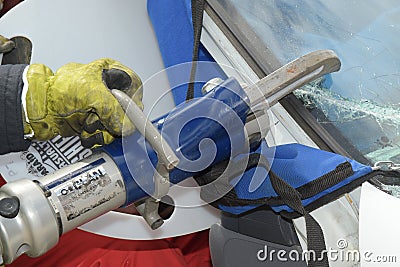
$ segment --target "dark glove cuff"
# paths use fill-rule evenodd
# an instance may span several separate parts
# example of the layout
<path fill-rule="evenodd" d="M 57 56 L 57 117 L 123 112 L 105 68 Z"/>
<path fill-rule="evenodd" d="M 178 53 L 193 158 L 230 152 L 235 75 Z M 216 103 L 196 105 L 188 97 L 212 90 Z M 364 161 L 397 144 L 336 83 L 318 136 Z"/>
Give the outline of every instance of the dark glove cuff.
<path fill-rule="evenodd" d="M 29 147 L 31 141 L 24 139 L 24 133 L 21 100 L 21 96 L 23 85 L 22 75 L 24 70 L 27 65 L 20 64 L 16 65 L 0 65 L 0 154 L 25 150 Z"/>

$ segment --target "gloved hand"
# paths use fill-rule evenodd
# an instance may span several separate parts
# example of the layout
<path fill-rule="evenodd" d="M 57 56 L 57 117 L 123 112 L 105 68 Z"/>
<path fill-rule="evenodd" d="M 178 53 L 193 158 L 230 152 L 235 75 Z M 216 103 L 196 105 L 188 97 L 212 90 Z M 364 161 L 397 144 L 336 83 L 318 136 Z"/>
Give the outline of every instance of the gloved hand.
<path fill-rule="evenodd" d="M 11 51 L 11 50 L 15 48 L 15 43 L 7 38 L 3 37 L 5 36 L 0 35 L 0 53 L 6 53 Z"/>
<path fill-rule="evenodd" d="M 134 126 L 126 116 L 121 106 L 111 93 L 110 89 L 118 89 L 128 94 L 139 107 L 143 109 L 142 101 L 142 83 L 137 74 L 119 62 L 111 59 L 100 59 L 87 64 L 70 63 L 61 67 L 55 74 L 46 66 L 42 64 L 33 64 L 28 67 L 26 76 L 28 87 L 25 104 L 27 117 L 25 118 L 24 131 L 26 135 L 33 134 L 33 139 L 42 141 L 50 139 L 58 135 L 67 136 L 80 135 L 83 147 L 91 147 L 111 143 L 115 137 L 121 136 L 123 131 L 129 133 L 134 131 Z"/>

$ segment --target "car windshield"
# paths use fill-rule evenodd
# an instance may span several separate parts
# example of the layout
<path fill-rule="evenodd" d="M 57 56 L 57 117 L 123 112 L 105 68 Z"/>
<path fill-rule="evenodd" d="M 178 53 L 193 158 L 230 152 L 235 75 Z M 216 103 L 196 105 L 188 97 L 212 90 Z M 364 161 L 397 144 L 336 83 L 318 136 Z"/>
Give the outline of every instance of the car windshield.
<path fill-rule="evenodd" d="M 282 65 L 302 55 L 315 50 L 324 49 L 334 50 L 343 63 L 340 72 L 328 75 L 296 91 L 295 94 L 322 125 L 327 124 L 334 125 L 345 138 L 351 142 L 364 156 L 372 162 L 383 160 L 389 160 L 400 162 L 400 57 L 398 53 L 400 49 L 400 0 L 354 0 L 350 1 L 326 0 L 305 1 L 301 0 L 254 0 L 250 1 L 234 0 L 219 0 L 221 6 L 231 6 L 241 16 Z"/>

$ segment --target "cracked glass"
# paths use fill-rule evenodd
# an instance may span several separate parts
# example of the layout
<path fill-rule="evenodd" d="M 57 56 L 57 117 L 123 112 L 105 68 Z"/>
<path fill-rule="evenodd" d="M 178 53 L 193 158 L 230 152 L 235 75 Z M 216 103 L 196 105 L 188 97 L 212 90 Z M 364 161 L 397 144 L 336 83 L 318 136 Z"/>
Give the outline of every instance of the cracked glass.
<path fill-rule="evenodd" d="M 328 75 L 296 91 L 295 94 L 323 126 L 328 124 L 332 125 L 368 159 L 372 162 L 389 160 L 400 163 L 400 57 L 398 53 L 400 49 L 400 1 L 396 0 L 316 0 L 312 1 L 298 0 L 254 0 L 250 1 L 234 0 L 219 0 L 223 6 L 233 6 L 240 15 L 282 65 L 309 52 L 321 49 L 330 49 L 336 52 L 343 64 L 340 72 Z"/>

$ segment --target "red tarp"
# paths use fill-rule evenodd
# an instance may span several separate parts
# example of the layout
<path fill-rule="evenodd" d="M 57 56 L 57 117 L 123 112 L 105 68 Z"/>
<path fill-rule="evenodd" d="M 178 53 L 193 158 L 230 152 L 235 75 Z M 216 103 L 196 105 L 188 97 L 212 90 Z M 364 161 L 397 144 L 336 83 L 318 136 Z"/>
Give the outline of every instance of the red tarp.
<path fill-rule="evenodd" d="M 212 266 L 211 263 L 208 244 L 208 231 L 204 231 L 179 237 L 147 241 L 134 241 L 117 239 L 101 236 L 76 229 L 62 236 L 58 245 L 43 256 L 36 258 L 30 258 L 24 255 L 19 258 L 12 264 L 7 266 L 17 267 L 40 266 L 94 266 L 98 267 L 103 266 L 136 266 L 157 267 L 161 266 L 182 267 L 193 267 L 198 266 L 205 267 Z"/>
<path fill-rule="evenodd" d="M 17 4 L 21 2 L 21 0 L 4 0 L 3 8 L 0 12 L 0 16 L 4 15 L 5 13 Z"/>

